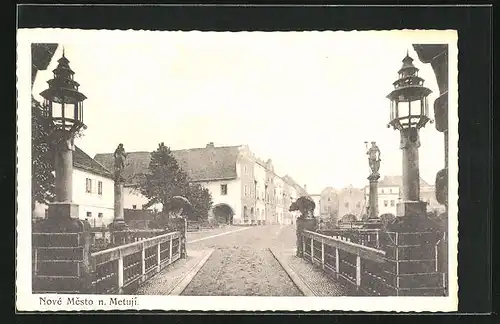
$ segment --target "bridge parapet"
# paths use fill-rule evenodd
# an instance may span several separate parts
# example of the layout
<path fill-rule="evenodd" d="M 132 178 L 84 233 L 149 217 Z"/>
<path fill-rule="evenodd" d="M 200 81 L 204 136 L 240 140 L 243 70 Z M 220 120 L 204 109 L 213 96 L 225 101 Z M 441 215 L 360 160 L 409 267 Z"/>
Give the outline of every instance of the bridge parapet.
<path fill-rule="evenodd" d="M 168 265 L 181 258 L 182 245 L 181 234 L 179 231 L 165 234 L 101 251 L 92 253 L 92 267 L 94 275 L 94 281 L 92 282 L 94 293 L 122 293 L 136 289 L 139 285 L 161 270 Z"/>
<path fill-rule="evenodd" d="M 433 231 L 413 233 L 377 231 L 366 231 L 363 235 L 370 235 L 376 238 L 376 248 L 357 243 L 363 240 L 359 239 L 354 243 L 350 237 L 337 235 L 331 236 L 308 230 L 302 230 L 297 233 L 300 237 L 299 256 L 312 263 L 319 266 L 334 279 L 343 281 L 351 288 L 353 294 L 362 295 L 385 296 L 417 296 L 428 295 L 435 296 L 443 295 L 445 288 L 445 275 L 441 273 L 436 265 L 439 257 L 436 247 L 437 233 Z M 422 245 L 422 241 L 427 243 Z"/>

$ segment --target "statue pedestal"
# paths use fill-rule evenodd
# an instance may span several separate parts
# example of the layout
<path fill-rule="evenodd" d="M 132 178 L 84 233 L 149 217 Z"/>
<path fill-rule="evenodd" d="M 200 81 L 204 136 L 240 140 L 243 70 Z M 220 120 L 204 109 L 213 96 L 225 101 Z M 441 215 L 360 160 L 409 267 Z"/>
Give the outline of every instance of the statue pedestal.
<path fill-rule="evenodd" d="M 377 173 L 379 172 L 374 172 L 368 177 L 369 183 L 369 207 L 368 220 L 377 220 L 379 219 L 378 210 L 378 181 L 380 177 L 381 176 Z"/>
<path fill-rule="evenodd" d="M 33 293 L 90 293 L 92 288 L 92 275 L 90 249 L 91 245 L 91 238 L 90 223 L 78 219 L 78 205 L 68 202 L 58 202 L 49 205 L 48 217 L 39 223 L 33 230 L 32 236 L 33 262 L 32 289 Z"/>

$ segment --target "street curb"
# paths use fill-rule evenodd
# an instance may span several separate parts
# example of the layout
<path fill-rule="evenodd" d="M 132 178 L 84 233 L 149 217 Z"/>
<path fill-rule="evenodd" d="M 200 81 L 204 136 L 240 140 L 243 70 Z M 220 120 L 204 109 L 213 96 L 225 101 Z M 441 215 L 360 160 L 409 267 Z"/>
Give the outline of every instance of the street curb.
<path fill-rule="evenodd" d="M 316 296 L 312 290 L 309 287 L 293 270 L 284 260 L 280 258 L 276 252 L 271 248 L 269 248 L 269 250 L 274 257 L 285 271 L 292 281 L 302 293 L 305 296 Z"/>
<path fill-rule="evenodd" d="M 181 295 L 182 293 L 193 279 L 196 275 L 213 253 L 214 249 L 210 249 L 202 258 L 199 262 L 192 267 L 183 277 L 179 283 L 167 294 L 177 296 Z"/>

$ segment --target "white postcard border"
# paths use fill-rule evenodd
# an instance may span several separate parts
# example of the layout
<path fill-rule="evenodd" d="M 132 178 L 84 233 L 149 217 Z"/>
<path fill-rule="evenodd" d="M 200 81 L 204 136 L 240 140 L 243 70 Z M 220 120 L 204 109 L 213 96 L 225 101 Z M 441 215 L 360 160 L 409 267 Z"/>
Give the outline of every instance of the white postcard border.
<path fill-rule="evenodd" d="M 365 33 L 399 33 L 407 42 L 427 44 L 449 44 L 449 216 L 449 271 L 449 296 L 445 297 L 244 297 L 222 296 L 215 297 L 179 296 L 168 296 L 80 295 L 32 294 L 31 289 L 31 199 L 31 129 L 30 125 L 31 61 L 30 43 L 60 43 L 105 41 L 110 42 L 147 42 L 162 36 L 163 31 L 101 30 L 41 29 L 19 29 L 17 35 L 17 88 L 18 92 L 17 127 L 17 212 L 16 307 L 18 311 L 87 311 L 110 310 L 154 310 L 239 311 L 333 311 L 338 310 L 351 311 L 444 312 L 458 310 L 458 279 L 457 274 L 458 216 L 458 50 L 457 46 L 458 36 L 456 31 L 448 30 L 361 31 Z M 117 298 L 124 301 L 124 305 L 110 305 L 111 298 Z M 80 301 L 81 305 L 73 305 L 75 298 Z M 359 33 L 359 31 L 334 31 L 349 33 Z M 202 33 L 197 30 L 189 33 Z"/>

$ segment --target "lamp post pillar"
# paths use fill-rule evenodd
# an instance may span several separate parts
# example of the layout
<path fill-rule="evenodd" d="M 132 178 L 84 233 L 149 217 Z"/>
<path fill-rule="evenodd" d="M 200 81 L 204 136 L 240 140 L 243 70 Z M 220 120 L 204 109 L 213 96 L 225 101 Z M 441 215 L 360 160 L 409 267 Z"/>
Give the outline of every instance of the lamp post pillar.
<path fill-rule="evenodd" d="M 40 94 L 45 100 L 43 107 L 44 116 L 51 121 L 54 130 L 51 134 L 51 140 L 54 150 L 55 188 L 56 202 L 49 204 L 47 218 L 35 226 L 32 231 L 32 246 L 34 253 L 32 280 L 32 293 L 90 293 L 93 289 L 93 272 L 90 253 L 91 243 L 90 223 L 79 219 L 78 205 L 72 202 L 73 162 L 74 140 L 75 134 L 85 126 L 82 119 L 82 103 L 87 97 L 78 91 L 79 84 L 72 78 L 74 73 L 69 66 L 69 61 L 65 56 L 63 50 L 63 56 L 59 59 L 57 68 L 53 70 L 54 78 L 48 81 L 49 87 Z"/>
<path fill-rule="evenodd" d="M 72 182 L 73 160 L 74 142 L 73 137 L 68 138 L 70 139 L 64 138 L 57 144 L 54 164 L 55 170 L 55 187 L 56 197 L 58 202 L 72 202 Z"/>
<path fill-rule="evenodd" d="M 391 119 L 389 125 L 400 131 L 400 148 L 402 152 L 402 160 L 403 178 L 401 199 L 397 206 L 397 214 L 395 220 L 386 225 L 379 234 L 380 248 L 386 251 L 388 260 L 391 264 L 395 265 L 391 284 L 387 286 L 387 294 L 399 296 L 440 296 L 445 294 L 446 288 L 443 274 L 436 266 L 441 258 L 436 252 L 436 247 L 442 238 L 442 234 L 433 220 L 427 217 L 425 202 L 420 201 L 419 149 L 420 145 L 419 129 L 425 126 L 430 120 L 428 116 L 427 97 L 432 91 L 423 86 L 424 80 L 418 76 L 418 69 L 413 64 L 413 59 L 407 55 L 403 60 L 403 67 L 398 71 L 399 79 L 393 83 L 395 89 L 387 96 L 391 101 Z"/>

